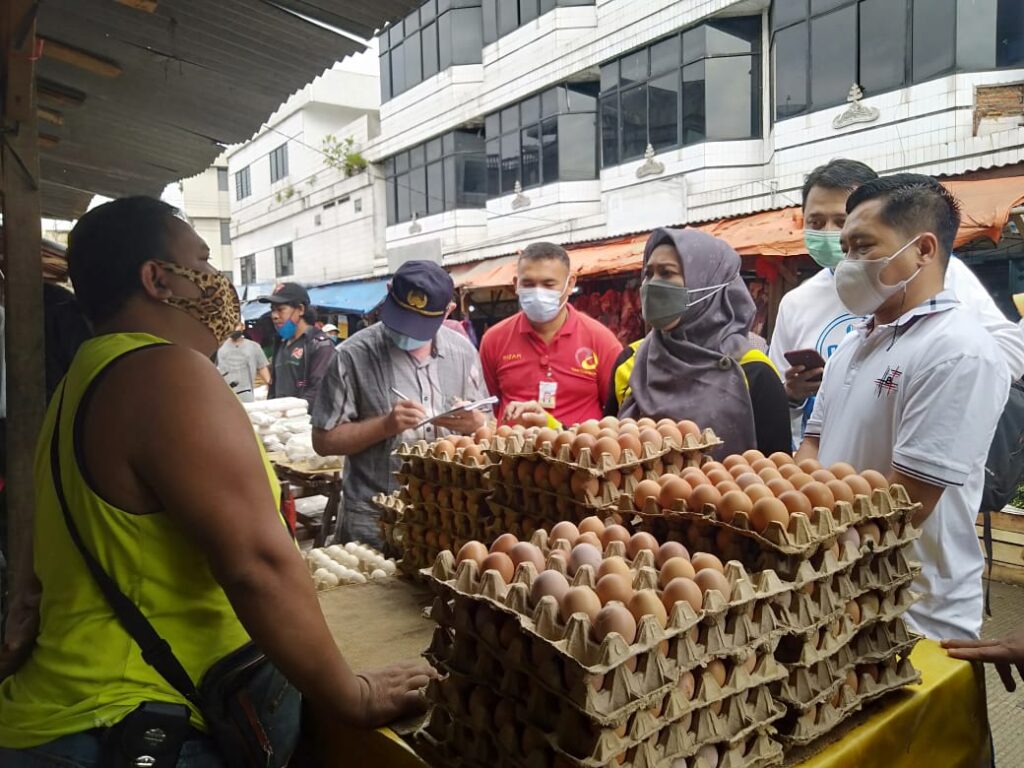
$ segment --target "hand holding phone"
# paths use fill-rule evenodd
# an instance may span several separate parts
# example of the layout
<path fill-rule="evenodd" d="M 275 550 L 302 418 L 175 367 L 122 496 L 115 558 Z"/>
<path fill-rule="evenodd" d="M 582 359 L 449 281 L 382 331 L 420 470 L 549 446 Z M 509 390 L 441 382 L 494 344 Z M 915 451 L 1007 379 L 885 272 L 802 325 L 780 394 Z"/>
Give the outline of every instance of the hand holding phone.
<path fill-rule="evenodd" d="M 814 349 L 804 349 L 791 351 L 784 353 L 785 359 L 794 367 L 798 366 L 803 367 L 805 371 L 824 368 L 826 362 L 822 356 Z"/>
<path fill-rule="evenodd" d="M 784 357 L 792 367 L 785 372 L 784 383 L 787 395 L 795 402 L 802 401 L 809 397 L 816 395 L 822 380 L 821 373 L 809 376 L 808 372 L 819 371 L 823 369 L 826 361 L 816 350 L 809 349 L 791 351 L 784 353 Z"/>

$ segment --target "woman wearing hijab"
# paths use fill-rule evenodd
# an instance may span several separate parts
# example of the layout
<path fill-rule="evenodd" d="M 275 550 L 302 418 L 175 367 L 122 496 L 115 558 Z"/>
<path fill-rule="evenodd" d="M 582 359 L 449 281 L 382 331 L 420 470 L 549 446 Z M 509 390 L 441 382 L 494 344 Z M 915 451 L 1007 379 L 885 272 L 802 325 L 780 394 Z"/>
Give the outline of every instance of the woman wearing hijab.
<path fill-rule="evenodd" d="M 748 335 L 756 307 L 740 275 L 741 258 L 726 242 L 697 230 L 659 229 L 653 232 L 645 247 L 643 281 L 640 288 L 643 319 L 653 328 L 647 336 L 623 352 L 613 375 L 613 395 L 606 410 L 621 417 L 682 420 L 687 418 L 712 429 L 726 443 L 718 451 L 722 456 L 755 448 L 767 455 L 777 451 L 791 452 L 791 435 L 788 403 L 780 376 L 766 355 L 752 348 Z"/>

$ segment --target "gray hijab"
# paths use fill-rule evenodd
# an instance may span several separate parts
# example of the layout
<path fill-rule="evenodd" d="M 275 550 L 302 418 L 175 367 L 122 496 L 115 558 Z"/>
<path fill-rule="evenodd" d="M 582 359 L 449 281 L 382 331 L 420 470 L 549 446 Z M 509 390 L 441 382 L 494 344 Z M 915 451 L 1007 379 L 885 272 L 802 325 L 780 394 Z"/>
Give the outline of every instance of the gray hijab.
<path fill-rule="evenodd" d="M 684 311 L 681 323 L 670 331 L 651 330 L 637 351 L 630 382 L 631 391 L 620 411 L 620 417 L 690 419 L 705 427 L 711 427 L 726 444 L 715 453 L 722 456 L 756 447 L 756 436 L 751 401 L 746 380 L 738 361 L 750 348 L 748 335 L 755 312 L 755 305 L 740 275 L 741 258 L 725 241 L 696 230 L 657 229 L 653 232 L 645 246 L 644 266 L 656 247 L 665 243 L 673 246 L 679 258 L 686 286 L 691 290 L 725 284 L 725 288 L 714 292 L 712 298 L 693 304 Z M 708 292 L 699 292 L 693 299 L 706 297 Z"/>

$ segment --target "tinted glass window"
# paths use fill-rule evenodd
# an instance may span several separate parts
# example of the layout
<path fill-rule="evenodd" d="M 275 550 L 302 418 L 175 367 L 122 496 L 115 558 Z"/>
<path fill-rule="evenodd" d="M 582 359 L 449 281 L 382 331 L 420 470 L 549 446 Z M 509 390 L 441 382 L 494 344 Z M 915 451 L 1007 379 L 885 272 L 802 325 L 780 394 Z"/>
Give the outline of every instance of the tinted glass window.
<path fill-rule="evenodd" d="M 379 59 L 380 67 L 381 101 L 386 101 L 393 97 L 391 75 L 391 57 L 390 52 L 386 52 L 381 55 Z"/>
<path fill-rule="evenodd" d="M 486 205 L 487 196 L 487 169 L 483 152 L 476 154 L 457 155 L 455 159 L 459 186 L 458 191 L 458 203 L 460 207 L 482 207 Z"/>
<path fill-rule="evenodd" d="M 483 0 L 482 7 L 483 38 L 485 44 L 492 43 L 498 39 L 497 15 L 497 6 L 498 0 Z"/>
<path fill-rule="evenodd" d="M 1024 11 L 1019 0 L 999 0 L 997 20 L 997 65 L 1001 67 L 1011 67 L 1024 65 Z"/>
<path fill-rule="evenodd" d="M 678 67 L 681 61 L 681 44 L 679 35 L 651 46 L 650 59 L 651 73 L 656 75 Z"/>
<path fill-rule="evenodd" d="M 406 90 L 405 59 L 404 48 L 404 44 L 399 44 L 392 49 L 391 58 L 392 85 L 393 93 L 396 95 L 400 94 Z"/>
<path fill-rule="evenodd" d="M 688 30 L 683 33 L 683 63 L 688 63 L 705 57 L 707 53 L 707 43 L 706 45 L 707 32 L 704 24 Z"/>
<path fill-rule="evenodd" d="M 441 162 L 434 162 L 427 166 L 427 188 L 428 192 L 427 203 L 427 214 L 434 214 L 442 212 L 445 208 L 445 191 L 443 173 L 443 167 Z"/>
<path fill-rule="evenodd" d="M 748 138 L 754 134 L 752 126 L 752 94 L 751 90 L 753 59 L 749 57 L 727 57 L 706 60 L 705 112 L 707 137 L 711 140 L 724 140 Z"/>
<path fill-rule="evenodd" d="M 524 188 L 539 185 L 541 181 L 541 150 L 540 127 L 538 123 L 525 129 L 521 133 L 522 175 L 521 183 Z"/>
<path fill-rule="evenodd" d="M 423 80 L 421 56 L 420 33 L 416 32 L 411 36 L 407 37 L 405 43 L 405 66 L 406 76 L 405 81 L 408 89 Z"/>
<path fill-rule="evenodd" d="M 440 71 L 444 71 L 451 67 L 454 62 L 453 55 L 453 34 L 452 16 L 450 12 L 440 16 L 437 22 L 438 34 L 439 67 Z"/>
<path fill-rule="evenodd" d="M 519 24 L 523 25 L 537 18 L 538 14 L 538 0 L 519 0 Z"/>
<path fill-rule="evenodd" d="M 760 24 L 757 18 L 737 18 L 719 20 L 706 23 L 706 38 L 707 54 L 712 56 L 725 55 L 750 54 L 760 50 Z"/>
<path fill-rule="evenodd" d="M 851 6 L 811 20 L 811 61 L 813 68 L 813 75 L 811 79 L 811 102 L 816 107 L 845 103 L 851 85 L 857 80 L 857 50 L 855 30 L 856 20 L 856 6 Z"/>
<path fill-rule="evenodd" d="M 427 213 L 426 196 L 426 169 L 422 167 L 411 169 L 409 175 L 411 213 L 414 213 L 421 217 Z"/>
<path fill-rule="evenodd" d="M 498 0 L 497 5 L 498 31 L 499 37 L 505 36 L 516 29 L 518 25 L 518 12 L 516 0 Z"/>
<path fill-rule="evenodd" d="M 520 112 L 522 124 L 525 125 L 536 122 L 540 119 L 540 100 L 539 95 L 522 101 Z"/>
<path fill-rule="evenodd" d="M 438 48 L 437 29 L 435 24 L 431 24 L 423 29 L 421 45 L 422 45 L 422 76 L 424 80 L 429 78 L 436 74 L 439 70 L 439 61 Z"/>
<path fill-rule="evenodd" d="M 621 96 L 622 154 L 622 160 L 626 161 L 641 157 L 644 153 L 648 142 L 646 118 L 647 114 L 647 85 L 643 85 L 622 91 Z"/>
<path fill-rule="evenodd" d="M 397 188 L 396 179 L 393 177 L 386 180 L 386 186 L 387 220 L 388 225 L 395 225 L 398 221 L 396 192 Z"/>
<path fill-rule="evenodd" d="M 500 142 L 501 148 L 501 192 L 506 195 L 514 190 L 515 183 L 520 179 L 520 137 L 518 133 L 502 135 Z"/>
<path fill-rule="evenodd" d="M 603 167 L 610 167 L 619 164 L 618 141 L 619 137 L 618 116 L 618 97 L 617 93 L 603 98 L 601 102 L 602 161 Z"/>
<path fill-rule="evenodd" d="M 951 70 L 954 65 L 955 43 L 956 0 L 914 0 L 913 37 L 913 79 L 919 82 Z"/>
<path fill-rule="evenodd" d="M 563 115 L 558 117 L 558 178 L 564 181 L 576 181 L 596 178 L 596 116 L 592 113 Z"/>
<path fill-rule="evenodd" d="M 560 176 L 559 153 L 559 131 L 558 127 L 560 118 L 552 117 L 544 120 L 541 126 L 543 183 L 548 184 L 559 180 Z"/>
<path fill-rule="evenodd" d="M 401 174 L 396 177 L 397 193 L 397 203 L 398 221 L 402 222 L 412 219 L 412 211 L 410 205 L 410 191 L 408 174 Z"/>
<path fill-rule="evenodd" d="M 998 0 L 972 0 L 968 3 L 964 2 L 958 4 L 957 31 L 956 35 L 957 47 L 957 65 L 959 69 L 975 70 L 990 69 L 996 67 L 996 41 L 997 35 L 993 33 L 997 25 L 996 21 Z"/>
<path fill-rule="evenodd" d="M 501 132 L 503 133 L 520 128 L 519 115 L 519 105 L 517 104 L 502 110 L 501 115 Z"/>
<path fill-rule="evenodd" d="M 497 197 L 501 195 L 500 176 L 500 138 L 489 139 L 486 144 L 487 152 L 486 156 L 487 172 L 487 191 L 489 197 Z"/>
<path fill-rule="evenodd" d="M 806 18 L 808 7 L 808 0 L 775 0 L 772 4 L 772 19 L 773 29 L 778 29 L 789 24 Z"/>
<path fill-rule="evenodd" d="M 442 154 L 442 138 L 437 138 L 429 141 L 425 144 L 425 155 L 427 161 L 433 161 L 439 159 Z"/>
<path fill-rule="evenodd" d="M 808 106 L 807 94 L 809 57 L 808 59 L 807 23 L 801 23 L 775 33 L 773 54 L 775 77 L 775 116 L 779 119 L 802 113 Z"/>
<path fill-rule="evenodd" d="M 650 81 L 648 94 L 649 102 L 649 141 L 656 150 L 675 146 L 678 142 L 679 83 L 680 75 L 678 70 Z"/>
<path fill-rule="evenodd" d="M 601 74 L 600 87 L 602 92 L 617 88 L 619 75 L 618 68 L 618 61 L 601 67 Z"/>
<path fill-rule="evenodd" d="M 647 78 L 648 74 L 648 49 L 627 55 L 620 60 L 620 84 L 624 86 L 641 81 Z"/>
<path fill-rule="evenodd" d="M 452 61 L 453 65 L 477 64 L 481 62 L 481 53 L 483 45 L 482 32 L 482 15 L 480 7 L 455 9 L 446 14 L 452 17 L 453 38 L 452 45 Z"/>
<path fill-rule="evenodd" d="M 706 139 L 705 102 L 705 62 L 701 61 L 687 66 L 683 70 L 682 103 L 682 121 L 681 125 L 682 143 L 688 145 L 701 142 Z"/>
<path fill-rule="evenodd" d="M 907 0 L 864 0 L 860 5 L 860 72 L 858 82 L 868 95 L 903 85 L 905 81 Z"/>
<path fill-rule="evenodd" d="M 817 14 L 826 12 L 845 4 L 849 3 L 849 0 L 811 0 L 811 6 L 810 10 L 812 14 Z"/>

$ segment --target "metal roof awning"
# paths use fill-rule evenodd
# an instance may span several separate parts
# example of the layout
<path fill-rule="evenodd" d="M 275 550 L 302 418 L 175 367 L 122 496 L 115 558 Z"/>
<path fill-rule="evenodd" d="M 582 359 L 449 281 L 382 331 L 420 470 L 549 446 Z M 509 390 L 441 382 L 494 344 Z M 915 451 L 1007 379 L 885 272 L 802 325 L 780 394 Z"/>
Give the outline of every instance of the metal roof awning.
<path fill-rule="evenodd" d="M 376 309 L 386 296 L 389 277 L 370 280 L 336 283 L 310 288 L 309 293 L 313 305 L 321 309 L 347 314 L 364 315 Z"/>

